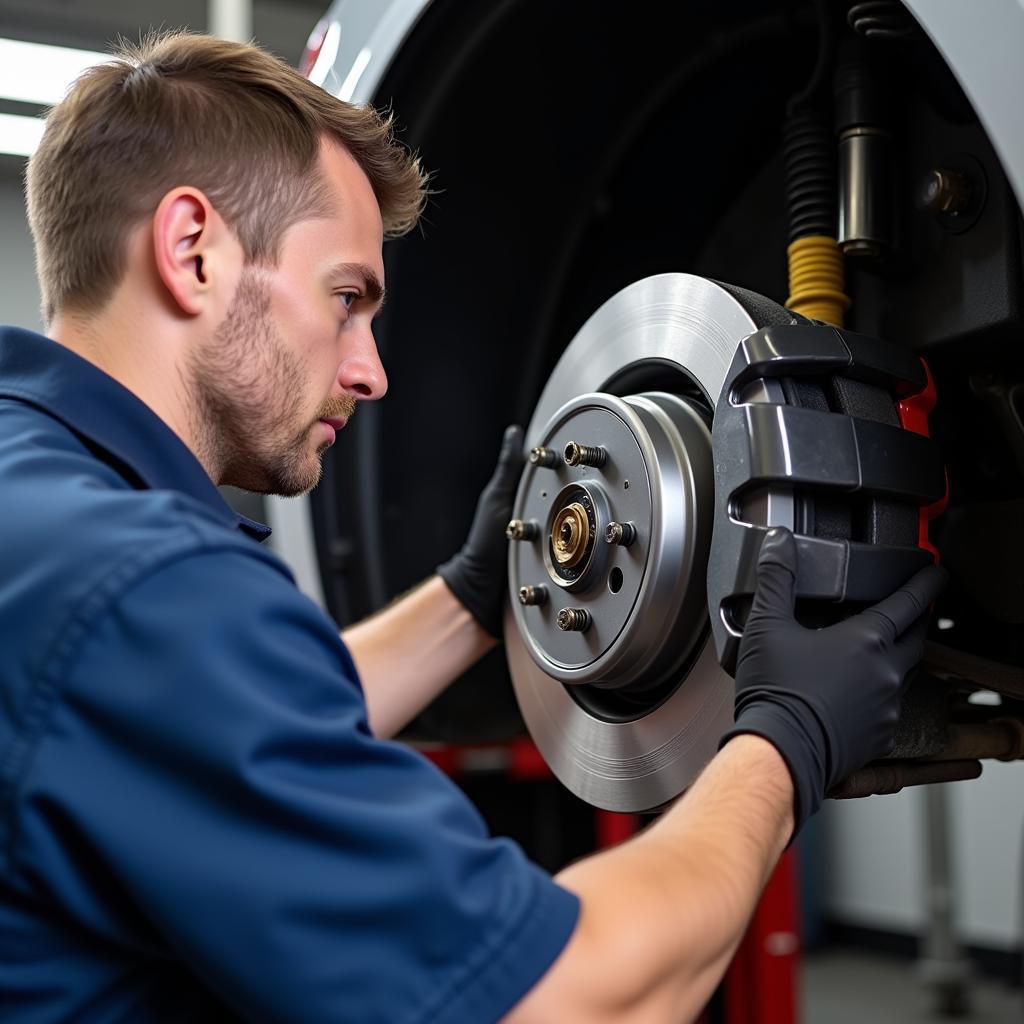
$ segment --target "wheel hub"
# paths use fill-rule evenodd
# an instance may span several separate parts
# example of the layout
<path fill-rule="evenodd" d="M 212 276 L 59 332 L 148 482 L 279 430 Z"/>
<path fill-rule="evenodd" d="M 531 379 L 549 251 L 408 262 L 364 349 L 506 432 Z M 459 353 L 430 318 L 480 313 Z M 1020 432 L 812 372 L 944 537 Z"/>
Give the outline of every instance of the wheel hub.
<path fill-rule="evenodd" d="M 710 430 L 696 402 L 661 391 L 623 397 L 593 393 L 570 400 L 557 411 L 540 435 L 541 447 L 562 454 L 554 463 L 530 465 L 524 473 L 516 512 L 530 527 L 511 550 L 511 574 L 519 598 L 515 612 L 519 630 L 537 667 L 559 683 L 610 690 L 654 691 L 705 633 L 706 617 L 703 582 L 711 532 L 713 477 Z M 524 602 L 522 589 L 543 587 L 551 593 L 543 604 Z M 591 465 L 569 463 L 580 448 L 593 452 Z"/>

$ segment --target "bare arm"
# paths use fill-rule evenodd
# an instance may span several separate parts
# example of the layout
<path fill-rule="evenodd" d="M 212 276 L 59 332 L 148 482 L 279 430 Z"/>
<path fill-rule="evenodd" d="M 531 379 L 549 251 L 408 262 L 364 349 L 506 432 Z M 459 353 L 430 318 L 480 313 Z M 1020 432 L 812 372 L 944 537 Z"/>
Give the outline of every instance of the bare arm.
<path fill-rule="evenodd" d="M 434 576 L 383 611 L 344 631 L 342 637 L 352 654 L 362 679 L 371 729 L 380 738 L 391 738 L 454 680 L 498 642 L 480 626 L 439 576 Z"/>
<path fill-rule="evenodd" d="M 573 937 L 547 974 L 506 1019 L 509 1024 L 530 1024 L 555 1020 L 625 1024 L 674 1024 L 693 1019 L 706 1003 L 732 957 L 762 889 L 793 830 L 793 787 L 786 764 L 773 746 L 758 736 L 742 735 L 729 742 L 711 762 L 689 792 L 652 827 L 625 844 L 579 862 L 562 872 L 558 881 L 581 897 L 581 916 Z"/>
<path fill-rule="evenodd" d="M 494 474 L 480 495 L 465 545 L 424 584 L 379 613 L 342 633 L 362 677 L 370 725 L 376 737 L 391 738 L 466 669 L 496 645 L 502 626 L 502 611 L 506 590 L 507 541 L 505 533 L 522 464 L 522 430 L 513 425 L 506 429 Z"/>
<path fill-rule="evenodd" d="M 895 593 L 873 607 L 823 629 L 806 629 L 794 618 L 798 549 L 790 532 L 772 528 L 762 541 L 758 562 L 758 584 L 740 647 L 736 677 L 736 723 L 722 748 L 687 794 L 648 831 L 621 847 L 574 865 L 559 880 L 580 895 L 582 908 L 577 930 L 548 973 L 508 1016 L 511 1024 L 559 1020 L 656 1024 L 692 1020 L 705 1003 L 730 960 L 769 873 L 789 838 L 817 808 L 826 793 L 849 772 L 890 750 L 906 675 L 921 659 L 929 607 L 943 587 L 944 574 L 934 566 L 920 571 Z"/>

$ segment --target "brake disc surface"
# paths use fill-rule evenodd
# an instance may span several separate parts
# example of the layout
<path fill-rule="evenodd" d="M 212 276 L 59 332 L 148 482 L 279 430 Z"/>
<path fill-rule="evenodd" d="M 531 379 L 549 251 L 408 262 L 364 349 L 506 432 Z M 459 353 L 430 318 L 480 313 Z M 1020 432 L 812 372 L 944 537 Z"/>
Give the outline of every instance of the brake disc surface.
<path fill-rule="evenodd" d="M 737 344 L 761 325 L 736 296 L 715 282 L 683 274 L 666 274 L 640 280 L 612 297 L 581 328 L 551 375 L 527 431 L 527 446 L 534 450 L 520 483 L 513 512 L 520 531 L 509 550 L 510 603 L 505 620 L 506 650 L 517 698 L 530 734 L 555 774 L 569 789 L 591 804 L 620 812 L 658 808 L 684 791 L 715 751 L 721 734 L 732 722 L 733 681 L 719 666 L 710 638 L 705 585 L 715 496 L 709 423 Z"/>

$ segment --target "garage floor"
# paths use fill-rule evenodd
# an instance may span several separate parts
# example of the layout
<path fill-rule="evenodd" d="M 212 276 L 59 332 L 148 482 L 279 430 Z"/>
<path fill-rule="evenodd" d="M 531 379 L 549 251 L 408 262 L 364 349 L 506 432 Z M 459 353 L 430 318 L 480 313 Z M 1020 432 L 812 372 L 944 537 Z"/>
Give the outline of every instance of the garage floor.
<path fill-rule="evenodd" d="M 929 1024 L 952 1019 L 934 1014 L 932 995 L 923 987 L 911 964 L 901 960 L 857 951 L 818 953 L 807 957 L 803 963 L 801 1024 Z M 972 982 L 970 993 L 971 1012 L 965 1017 L 951 1018 L 973 1024 L 1007 1024 L 1024 1020 L 1024 1002 L 1020 991 L 988 979 Z"/>

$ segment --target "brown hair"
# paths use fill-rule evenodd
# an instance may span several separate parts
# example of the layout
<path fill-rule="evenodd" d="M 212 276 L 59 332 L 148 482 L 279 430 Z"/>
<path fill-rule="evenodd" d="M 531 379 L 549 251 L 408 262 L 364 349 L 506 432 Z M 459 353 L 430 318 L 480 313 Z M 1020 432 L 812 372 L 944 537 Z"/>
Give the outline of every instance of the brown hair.
<path fill-rule="evenodd" d="M 106 303 L 124 274 L 127 232 L 155 210 L 162 196 L 176 186 L 191 185 L 203 190 L 238 237 L 248 261 L 274 264 L 285 228 L 322 210 L 325 195 L 318 171 L 319 144 L 323 136 L 344 145 L 368 177 L 380 206 L 386 237 L 404 234 L 417 223 L 424 203 L 426 178 L 416 158 L 394 140 L 391 117 L 337 99 L 259 47 L 181 32 L 151 36 L 137 45 L 121 44 L 111 61 L 87 70 L 49 115 L 41 144 L 29 162 L 26 179 L 29 220 L 35 244 L 45 323 L 61 308 L 94 313 Z"/>

